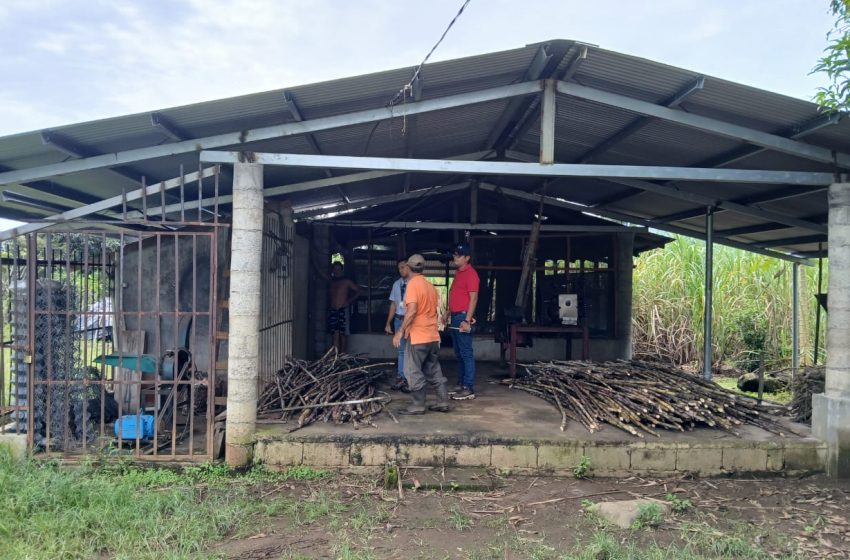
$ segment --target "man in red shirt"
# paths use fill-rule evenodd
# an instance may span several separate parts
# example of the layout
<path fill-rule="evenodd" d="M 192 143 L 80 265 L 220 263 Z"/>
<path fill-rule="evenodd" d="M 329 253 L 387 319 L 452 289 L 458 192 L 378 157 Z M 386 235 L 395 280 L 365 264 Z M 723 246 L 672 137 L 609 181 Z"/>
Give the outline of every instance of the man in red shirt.
<path fill-rule="evenodd" d="M 460 400 L 474 399 L 475 365 L 472 330 L 475 320 L 474 316 L 479 294 L 479 276 L 470 263 L 471 253 L 469 245 L 465 243 L 460 243 L 453 249 L 453 264 L 457 269 L 449 293 L 449 312 L 447 319 L 452 337 L 454 350 L 458 360 L 458 384 L 449 392 L 453 399 Z"/>
<path fill-rule="evenodd" d="M 434 388 L 439 402 L 427 408 L 434 411 L 449 412 L 447 381 L 443 375 L 438 359 L 440 339 L 437 318 L 438 294 L 433 285 L 423 275 L 426 260 L 421 255 L 415 254 L 407 258 L 407 265 L 410 271 L 404 297 L 405 311 L 403 322 L 394 335 L 393 343 L 396 348 L 400 347 L 403 338 L 407 340 L 404 358 L 404 374 L 408 384 L 412 402 L 408 408 L 400 410 L 399 414 L 410 415 L 420 415 L 426 412 L 426 383 Z"/>

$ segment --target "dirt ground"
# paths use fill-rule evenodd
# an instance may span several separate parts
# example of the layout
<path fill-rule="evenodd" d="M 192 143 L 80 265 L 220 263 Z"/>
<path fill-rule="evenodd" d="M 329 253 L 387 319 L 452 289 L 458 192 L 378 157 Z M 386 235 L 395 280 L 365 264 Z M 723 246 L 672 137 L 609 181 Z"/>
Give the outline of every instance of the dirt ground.
<path fill-rule="evenodd" d="M 589 479 L 515 476 L 482 472 L 469 477 L 490 490 L 464 491 L 450 480 L 441 488 L 429 488 L 422 482 L 436 474 L 420 470 L 403 472 L 403 480 L 420 488 L 405 488 L 401 499 L 397 489 L 384 490 L 382 483 L 364 476 L 336 475 L 322 481 L 277 483 L 264 490 L 258 499 L 285 504 L 257 522 L 254 534 L 232 537 L 210 552 L 227 558 L 258 559 L 350 558 L 354 559 L 387 558 L 421 559 L 616 558 L 604 553 L 588 554 L 603 541 L 639 550 L 632 558 L 656 557 L 640 550 L 667 550 L 664 558 L 850 558 L 850 485 L 819 478 L 793 479 Z M 616 529 L 586 511 L 592 502 L 634 499 L 638 496 L 676 504 L 682 510 L 664 516 L 657 527 Z"/>

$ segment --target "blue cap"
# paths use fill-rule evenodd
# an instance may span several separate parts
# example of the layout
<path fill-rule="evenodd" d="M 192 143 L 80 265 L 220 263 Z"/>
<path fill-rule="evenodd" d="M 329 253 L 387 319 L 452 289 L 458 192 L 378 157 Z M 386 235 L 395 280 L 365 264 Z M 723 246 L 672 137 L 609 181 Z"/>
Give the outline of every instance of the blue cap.
<path fill-rule="evenodd" d="M 471 251 L 469 245 L 466 243 L 458 243 L 453 249 L 453 254 L 464 256 L 471 256 Z"/>

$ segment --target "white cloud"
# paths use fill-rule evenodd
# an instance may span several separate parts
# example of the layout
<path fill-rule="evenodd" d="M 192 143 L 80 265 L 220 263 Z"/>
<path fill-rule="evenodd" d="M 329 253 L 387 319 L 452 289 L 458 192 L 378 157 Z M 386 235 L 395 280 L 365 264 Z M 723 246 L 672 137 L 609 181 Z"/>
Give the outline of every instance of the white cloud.
<path fill-rule="evenodd" d="M 343 2 L 336 0 L 220 0 L 144 1 L 4 0 L 0 5 L 0 71 L 5 76 L 2 98 L 7 117 L 0 121 L 0 134 L 75 121 L 137 112 L 418 64 L 460 6 L 460 0 Z M 554 38 L 579 39 L 612 49 L 809 99 L 822 78 L 806 75 L 822 50 L 830 23 L 828 13 L 808 0 L 712 0 L 632 0 L 598 0 L 594 3 L 565 2 L 561 0 L 473 0 L 432 59 L 438 60 L 510 48 Z"/>

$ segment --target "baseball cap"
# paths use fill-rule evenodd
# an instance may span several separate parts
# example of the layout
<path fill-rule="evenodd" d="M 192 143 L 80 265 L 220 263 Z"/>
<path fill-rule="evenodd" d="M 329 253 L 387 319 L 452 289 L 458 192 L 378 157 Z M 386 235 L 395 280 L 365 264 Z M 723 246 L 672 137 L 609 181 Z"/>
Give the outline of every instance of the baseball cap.
<path fill-rule="evenodd" d="M 469 245 L 466 243 L 458 243 L 453 249 L 453 254 L 464 256 L 471 256 L 471 251 Z"/>
<path fill-rule="evenodd" d="M 421 269 L 425 267 L 425 261 L 424 257 L 420 254 L 412 254 L 407 259 L 407 264 L 410 268 L 415 269 Z"/>

